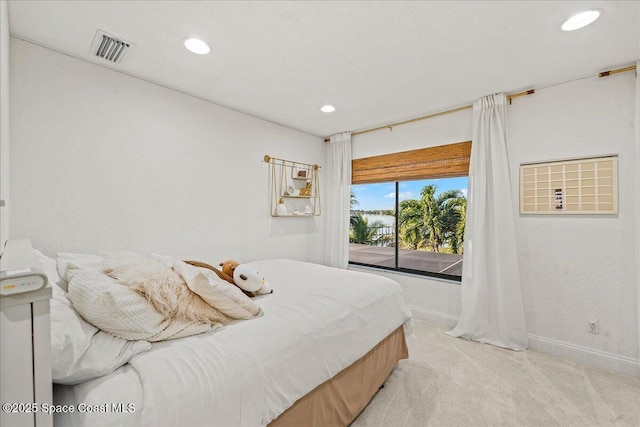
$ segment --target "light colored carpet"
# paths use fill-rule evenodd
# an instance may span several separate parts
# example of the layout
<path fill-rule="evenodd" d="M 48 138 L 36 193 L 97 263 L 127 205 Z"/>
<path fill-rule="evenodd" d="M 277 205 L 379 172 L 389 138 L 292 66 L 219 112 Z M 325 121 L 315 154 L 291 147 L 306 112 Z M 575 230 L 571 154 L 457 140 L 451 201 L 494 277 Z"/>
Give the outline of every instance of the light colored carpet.
<path fill-rule="evenodd" d="M 446 327 L 429 322 L 414 320 L 414 335 L 407 338 L 411 358 L 400 362 L 369 405 L 352 424 L 351 427 L 471 426 L 475 427 L 494 426 L 640 426 L 640 379 L 616 374 L 531 350 L 517 352 L 446 336 Z"/>

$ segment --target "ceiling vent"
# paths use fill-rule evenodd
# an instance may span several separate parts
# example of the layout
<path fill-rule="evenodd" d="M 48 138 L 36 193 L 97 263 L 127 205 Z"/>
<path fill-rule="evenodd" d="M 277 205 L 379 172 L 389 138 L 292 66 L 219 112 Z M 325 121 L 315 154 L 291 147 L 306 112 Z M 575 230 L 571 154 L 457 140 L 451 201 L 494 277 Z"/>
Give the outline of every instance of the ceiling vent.
<path fill-rule="evenodd" d="M 122 64 L 125 59 L 129 56 L 130 52 L 136 45 L 133 43 L 109 34 L 99 29 L 96 32 L 90 51 L 91 55 L 109 64 Z"/>

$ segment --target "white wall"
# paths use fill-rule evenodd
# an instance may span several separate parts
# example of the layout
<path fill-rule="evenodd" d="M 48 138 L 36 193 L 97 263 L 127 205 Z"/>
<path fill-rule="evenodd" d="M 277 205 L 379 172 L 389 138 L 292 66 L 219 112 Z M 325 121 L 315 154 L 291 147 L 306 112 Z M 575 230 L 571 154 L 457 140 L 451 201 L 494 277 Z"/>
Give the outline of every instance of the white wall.
<path fill-rule="evenodd" d="M 8 11 L 8 4 L 6 0 L 0 0 L 0 200 L 4 201 L 5 205 L 0 207 L 0 254 L 9 235 L 9 183 L 10 179 L 9 158 L 9 139 L 10 135 L 9 122 L 10 117 L 9 112 L 9 51 L 10 45 Z"/>
<path fill-rule="evenodd" d="M 13 237 L 29 236 L 34 245 L 50 255 L 60 251 L 92 252 L 110 250 L 168 253 L 179 257 L 214 262 L 235 258 L 246 262 L 254 259 L 283 257 L 320 262 L 323 256 L 323 217 L 271 218 L 269 208 L 269 173 L 263 155 L 321 164 L 324 160 L 325 147 L 322 139 L 285 128 L 86 62 L 13 38 L 11 44 L 12 97 L 11 102 L 12 135 L 11 158 L 12 218 L 11 233 Z"/>
<path fill-rule="evenodd" d="M 510 154 L 513 190 L 516 201 L 518 193 L 518 167 L 519 163 L 608 154 L 619 154 L 619 214 L 614 216 L 521 216 L 517 218 L 523 296 L 529 333 L 540 340 L 534 340 L 533 345 L 548 345 L 548 339 L 629 359 L 616 361 L 623 365 L 638 362 L 638 310 L 636 296 L 635 262 L 637 217 L 635 204 L 637 175 L 635 127 L 635 79 L 632 72 L 601 79 L 594 77 L 538 91 L 535 95 L 516 101 L 509 110 Z M 599 319 L 601 332 L 596 335 L 585 332 L 589 318 Z"/>
<path fill-rule="evenodd" d="M 635 79 L 632 72 L 603 79 L 593 78 L 539 90 L 536 94 L 515 100 L 509 108 L 509 151 L 514 204 L 513 209 L 517 212 L 520 163 L 615 153 L 619 155 L 619 214 L 615 216 L 520 216 L 516 217 L 524 305 L 532 347 L 635 375 L 640 375 L 636 258 L 638 217 L 635 204 L 638 177 L 635 126 Z M 467 111 L 418 123 L 394 128 L 393 132 L 381 131 L 354 137 L 353 148 L 354 158 L 460 141 L 471 139 L 471 111 Z M 460 285 L 398 274 L 384 273 L 402 283 L 416 315 L 449 324 L 460 314 Z M 586 323 L 591 317 L 600 320 L 600 334 L 586 333 Z"/>

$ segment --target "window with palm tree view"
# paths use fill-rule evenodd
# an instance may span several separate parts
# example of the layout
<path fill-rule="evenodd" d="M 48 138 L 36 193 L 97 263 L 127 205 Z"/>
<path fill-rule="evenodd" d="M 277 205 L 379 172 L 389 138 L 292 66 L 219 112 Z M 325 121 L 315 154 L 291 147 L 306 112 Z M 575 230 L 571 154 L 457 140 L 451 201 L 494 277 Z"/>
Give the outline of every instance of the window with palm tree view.
<path fill-rule="evenodd" d="M 372 266 L 388 269 L 416 273 L 456 280 L 460 280 L 462 269 L 462 258 L 468 182 L 468 177 L 447 178 L 352 185 L 351 196 L 350 239 L 349 263 Z"/>

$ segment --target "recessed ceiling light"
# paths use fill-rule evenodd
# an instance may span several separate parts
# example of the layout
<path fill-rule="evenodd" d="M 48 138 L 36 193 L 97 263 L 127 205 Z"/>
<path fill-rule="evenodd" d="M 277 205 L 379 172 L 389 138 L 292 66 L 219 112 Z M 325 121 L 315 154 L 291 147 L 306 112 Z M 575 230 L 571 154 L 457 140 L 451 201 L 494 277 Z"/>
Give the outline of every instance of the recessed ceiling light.
<path fill-rule="evenodd" d="M 320 109 L 322 112 L 329 113 L 333 112 L 337 109 L 334 106 L 330 105 L 325 105 L 320 108 Z"/>
<path fill-rule="evenodd" d="M 579 29 L 584 27 L 594 22 L 601 15 L 601 11 L 596 9 L 597 10 L 590 10 L 579 13 L 573 16 L 566 21 L 564 23 L 561 28 L 565 31 L 571 31 Z"/>
<path fill-rule="evenodd" d="M 207 43 L 202 40 L 195 38 L 188 38 L 184 40 L 184 44 L 187 49 L 192 52 L 200 55 L 210 53 L 210 48 Z"/>

